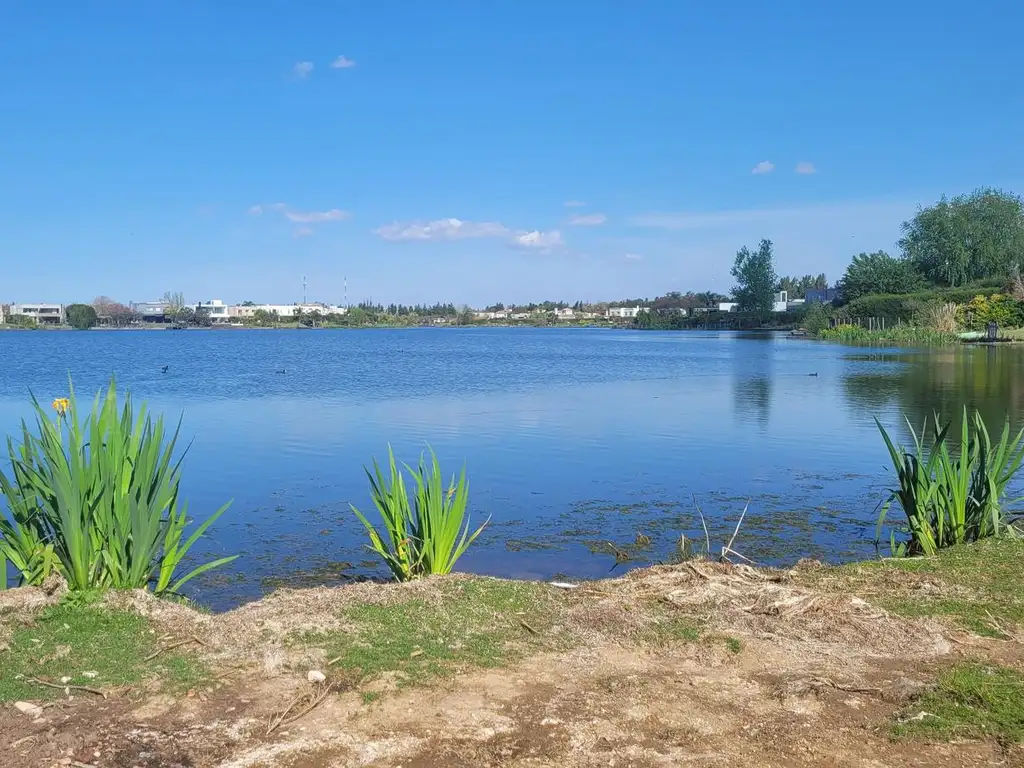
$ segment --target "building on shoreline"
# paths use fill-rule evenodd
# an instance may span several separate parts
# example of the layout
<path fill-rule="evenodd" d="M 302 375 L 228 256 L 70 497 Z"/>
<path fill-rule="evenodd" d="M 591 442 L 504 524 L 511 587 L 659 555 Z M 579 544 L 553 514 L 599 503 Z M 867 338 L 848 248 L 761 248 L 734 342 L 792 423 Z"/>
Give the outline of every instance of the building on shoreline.
<path fill-rule="evenodd" d="M 222 324 L 230 322 L 231 318 L 230 311 L 232 308 L 219 299 L 215 299 L 208 301 L 199 303 L 195 305 L 196 312 L 205 311 L 213 323 L 218 324 Z"/>
<path fill-rule="evenodd" d="M 18 303 L 9 305 L 7 314 L 11 316 L 22 316 L 33 319 L 38 325 L 63 325 L 65 321 L 65 305 L 56 303 Z"/>
<path fill-rule="evenodd" d="M 305 303 L 303 304 L 267 304 L 235 305 L 227 307 L 227 311 L 229 320 L 238 320 L 251 319 L 258 312 L 263 312 L 275 315 L 282 319 L 293 319 L 302 315 L 316 315 L 323 316 L 335 314 L 342 315 L 347 313 L 348 307 L 318 303 Z"/>
<path fill-rule="evenodd" d="M 130 302 L 129 306 L 134 316 L 141 322 L 160 323 L 168 322 L 168 304 L 164 301 L 158 300 L 156 301 Z"/>

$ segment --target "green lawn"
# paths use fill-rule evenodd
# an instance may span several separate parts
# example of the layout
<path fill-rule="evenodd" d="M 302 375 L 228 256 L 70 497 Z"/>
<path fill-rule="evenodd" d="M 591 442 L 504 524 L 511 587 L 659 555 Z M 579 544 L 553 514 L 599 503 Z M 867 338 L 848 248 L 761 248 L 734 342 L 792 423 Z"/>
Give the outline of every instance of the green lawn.
<path fill-rule="evenodd" d="M 181 691 L 196 687 L 207 680 L 208 672 L 200 662 L 186 653 L 171 651 L 148 661 L 147 657 L 159 648 L 157 636 L 150 628 L 146 619 L 136 614 L 88 605 L 65 603 L 46 609 L 31 622 L 16 627 L 5 650 L 0 651 L 0 701 L 52 699 L 64 695 L 64 691 L 35 683 L 33 679 L 56 684 L 80 685 L 98 689 L 116 688 L 154 682 L 173 691 Z"/>

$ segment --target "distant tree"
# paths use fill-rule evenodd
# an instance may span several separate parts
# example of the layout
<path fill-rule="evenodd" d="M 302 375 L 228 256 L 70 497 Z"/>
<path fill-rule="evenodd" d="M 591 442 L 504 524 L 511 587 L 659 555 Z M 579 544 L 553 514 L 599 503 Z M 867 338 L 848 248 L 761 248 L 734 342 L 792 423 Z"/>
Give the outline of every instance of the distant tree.
<path fill-rule="evenodd" d="M 357 306 L 349 309 L 345 316 L 350 326 L 362 326 L 368 324 L 369 320 L 369 314 L 363 307 Z"/>
<path fill-rule="evenodd" d="M 97 322 L 97 313 L 93 306 L 85 304 L 72 304 L 66 307 L 66 314 L 68 322 L 72 327 L 81 330 L 89 329 L 95 326 Z"/>
<path fill-rule="evenodd" d="M 209 308 L 201 306 L 192 311 L 191 324 L 200 327 L 211 327 L 213 323 Z"/>
<path fill-rule="evenodd" d="M 948 200 L 944 197 L 935 205 L 920 209 L 912 219 L 902 224 L 903 236 L 899 243 L 903 254 L 925 278 L 936 283 L 957 287 L 984 278 L 1006 278 L 1014 267 L 1024 268 L 1024 204 L 1019 196 L 996 189 L 986 188 Z"/>
<path fill-rule="evenodd" d="M 183 306 L 173 313 L 173 317 L 176 322 L 187 326 L 194 325 L 196 320 L 196 310 L 191 307 Z"/>
<path fill-rule="evenodd" d="M 163 294 L 163 299 L 166 309 L 166 313 L 169 318 L 178 319 L 178 315 L 185 309 L 184 297 L 181 292 L 168 291 Z"/>
<path fill-rule="evenodd" d="M 822 273 L 817 275 L 805 275 L 801 277 L 784 277 L 780 278 L 777 288 L 780 291 L 786 291 L 789 300 L 805 298 L 806 294 L 809 290 L 822 290 L 827 289 L 828 283 L 826 275 Z"/>
<path fill-rule="evenodd" d="M 854 256 L 839 285 L 843 300 L 848 302 L 866 295 L 877 294 L 906 294 L 923 288 L 926 282 L 909 260 L 896 258 L 883 251 L 879 251 L 872 253 L 862 253 Z"/>
<path fill-rule="evenodd" d="M 109 297 L 101 295 L 96 297 L 92 302 L 92 306 L 95 310 L 99 318 L 109 318 L 111 315 L 111 308 L 115 306 L 117 302 Z"/>
<path fill-rule="evenodd" d="M 123 327 L 132 323 L 136 318 L 136 313 L 129 307 L 118 302 L 112 302 L 106 309 L 106 316 L 112 324 L 119 327 Z"/>
<path fill-rule="evenodd" d="M 769 239 L 762 239 L 756 252 L 744 247 L 737 252 L 734 265 L 731 272 L 736 281 L 733 293 L 741 311 L 751 312 L 766 317 L 773 309 L 775 287 L 778 282 L 774 267 L 772 243 Z"/>
<path fill-rule="evenodd" d="M 696 294 L 696 298 L 701 302 L 698 306 L 705 308 L 715 307 L 720 300 L 724 300 L 727 298 L 713 291 L 704 291 Z"/>
<path fill-rule="evenodd" d="M 248 300 L 241 302 L 241 306 L 250 307 L 255 305 L 256 307 L 255 302 Z"/>

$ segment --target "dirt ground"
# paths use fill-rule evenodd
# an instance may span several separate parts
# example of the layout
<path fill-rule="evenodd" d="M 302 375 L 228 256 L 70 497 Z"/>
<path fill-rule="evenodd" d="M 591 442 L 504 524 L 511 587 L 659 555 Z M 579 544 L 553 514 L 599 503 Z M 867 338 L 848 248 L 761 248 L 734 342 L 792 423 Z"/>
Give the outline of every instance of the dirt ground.
<path fill-rule="evenodd" d="M 0 765 L 219 768 L 401 766 L 408 768 L 512 766 L 1024 766 L 1024 751 L 988 741 L 936 744 L 891 741 L 890 726 L 897 715 L 913 717 L 913 700 L 940 670 L 956 660 L 984 658 L 1019 665 L 1024 656 L 1020 641 L 981 638 L 926 619 L 900 619 L 857 597 L 801 587 L 790 576 L 708 564 L 656 568 L 558 594 L 571 644 L 534 652 L 505 667 L 467 670 L 428 686 L 404 687 L 398 675 L 357 682 L 327 668 L 327 682 L 311 684 L 305 676 L 315 661 L 273 643 L 275 633 L 336 622 L 336 605 L 361 600 L 385 601 L 412 590 L 428 596 L 435 587 L 430 581 L 409 587 L 368 586 L 288 592 L 216 617 L 136 595 L 133 605 L 159 625 L 198 634 L 216 671 L 225 673 L 210 690 L 176 698 L 137 691 L 100 698 L 84 692 L 46 706 L 40 717 L 29 717 L 12 707 L 0 707 Z M 642 604 L 701 618 L 705 630 L 702 641 L 637 642 L 646 614 L 631 607 Z M 268 726 L 283 715 L 285 721 L 268 735 Z"/>

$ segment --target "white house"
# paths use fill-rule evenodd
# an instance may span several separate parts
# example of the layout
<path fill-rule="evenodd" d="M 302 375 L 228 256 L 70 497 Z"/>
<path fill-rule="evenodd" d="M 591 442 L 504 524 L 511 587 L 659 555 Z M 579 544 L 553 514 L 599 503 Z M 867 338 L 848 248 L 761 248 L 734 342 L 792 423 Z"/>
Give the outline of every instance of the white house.
<path fill-rule="evenodd" d="M 557 319 L 573 319 L 575 316 L 575 311 L 571 308 L 557 308 L 553 311 Z"/>
<path fill-rule="evenodd" d="M 65 320 L 65 308 L 64 304 L 44 303 L 23 303 L 10 305 L 9 314 L 14 315 L 21 315 L 34 319 L 38 324 L 61 325 Z"/>
<path fill-rule="evenodd" d="M 772 312 L 786 312 L 788 305 L 788 292 L 784 290 L 776 293 L 774 296 L 773 307 Z"/>
<path fill-rule="evenodd" d="M 738 311 L 739 304 L 736 302 L 720 302 L 718 305 L 718 311 L 723 312 L 733 312 Z"/>
<path fill-rule="evenodd" d="M 201 310 L 205 310 L 213 323 L 227 323 L 230 319 L 229 306 L 219 299 L 212 300 L 198 303 L 195 308 L 197 311 Z"/>
<path fill-rule="evenodd" d="M 347 313 L 347 307 L 315 303 L 306 303 L 304 304 L 264 304 L 244 306 L 240 305 L 228 307 L 228 318 L 251 318 L 257 311 L 261 310 L 271 314 L 275 314 L 282 319 L 292 319 L 298 314 L 316 315 L 343 314 Z"/>
<path fill-rule="evenodd" d="M 635 319 L 642 310 L 641 306 L 636 306 L 634 307 L 614 307 L 607 310 L 606 316 L 610 318 L 627 319 Z"/>

